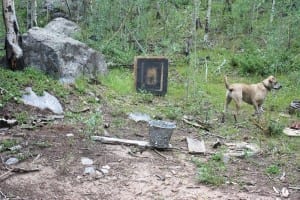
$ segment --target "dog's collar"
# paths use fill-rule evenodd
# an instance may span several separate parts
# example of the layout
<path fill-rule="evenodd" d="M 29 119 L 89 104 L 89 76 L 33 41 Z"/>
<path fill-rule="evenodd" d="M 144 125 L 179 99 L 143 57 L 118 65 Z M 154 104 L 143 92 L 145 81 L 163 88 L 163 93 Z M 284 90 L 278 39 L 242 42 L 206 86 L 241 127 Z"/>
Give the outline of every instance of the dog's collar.
<path fill-rule="evenodd" d="M 270 91 L 272 88 L 268 86 L 263 82 L 262 83 L 267 90 Z"/>

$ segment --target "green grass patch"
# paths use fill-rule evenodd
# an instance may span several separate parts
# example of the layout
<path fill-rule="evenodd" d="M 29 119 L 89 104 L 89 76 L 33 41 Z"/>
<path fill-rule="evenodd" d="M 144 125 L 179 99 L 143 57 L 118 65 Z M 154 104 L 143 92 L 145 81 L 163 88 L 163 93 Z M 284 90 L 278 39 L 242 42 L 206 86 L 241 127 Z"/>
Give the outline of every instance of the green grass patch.
<path fill-rule="evenodd" d="M 192 161 L 196 164 L 198 172 L 198 176 L 197 177 L 199 182 L 211 185 L 217 185 L 217 186 L 225 183 L 225 179 L 224 174 L 226 171 L 226 167 L 223 161 L 223 155 L 220 153 L 216 153 L 207 161 L 205 162 L 195 159 Z"/>
<path fill-rule="evenodd" d="M 17 140 L 13 139 L 5 139 L 1 141 L 0 140 L 0 145 L 1 149 L 0 147 L 0 152 L 3 152 L 12 147 L 17 145 L 18 144 Z"/>
<path fill-rule="evenodd" d="M 267 174 L 272 175 L 278 175 L 280 172 L 281 171 L 279 166 L 273 164 L 269 166 L 268 166 L 265 171 L 266 171 Z"/>
<path fill-rule="evenodd" d="M 22 90 L 23 92 L 26 87 L 32 87 L 33 91 L 35 91 L 38 95 L 42 95 L 44 91 L 48 91 L 56 96 L 61 98 L 65 97 L 68 93 L 66 89 L 56 80 L 55 80 L 36 69 L 32 68 L 27 68 L 22 71 L 13 71 L 4 68 L 0 68 L 0 80 L 1 80 L 0 84 L 1 94 L 0 103 L 0 107 L 4 106 L 8 102 L 13 100 L 18 102 L 22 94 Z"/>
<path fill-rule="evenodd" d="M 121 95 L 133 94 L 134 90 L 133 72 L 128 69 L 124 68 L 117 68 L 109 71 L 108 75 L 102 76 L 100 78 L 102 83 L 107 87 L 114 91 L 116 94 Z"/>

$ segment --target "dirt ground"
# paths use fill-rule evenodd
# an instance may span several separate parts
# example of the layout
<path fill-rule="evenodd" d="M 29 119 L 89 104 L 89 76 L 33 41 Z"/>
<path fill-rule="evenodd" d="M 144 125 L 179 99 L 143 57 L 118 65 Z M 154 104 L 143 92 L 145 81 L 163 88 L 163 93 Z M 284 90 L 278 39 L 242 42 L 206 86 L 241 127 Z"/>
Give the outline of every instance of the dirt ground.
<path fill-rule="evenodd" d="M 167 199 L 176 200 L 229 199 L 300 199 L 299 191 L 289 189 L 289 198 L 284 198 L 275 192 L 273 186 L 279 190 L 290 185 L 289 179 L 282 180 L 266 175 L 264 165 L 267 160 L 261 153 L 253 158 L 246 159 L 232 158 L 227 164 L 226 177 L 229 181 L 220 186 L 210 186 L 198 182 L 196 165 L 192 162 L 193 157 L 206 161 L 216 150 L 211 148 L 213 142 L 219 139 L 211 135 L 204 137 L 209 154 L 201 155 L 192 155 L 187 152 L 186 136 L 200 139 L 197 129 L 182 122 L 177 122 L 177 127 L 174 131 L 170 142 L 175 149 L 161 151 L 150 149 L 142 149 L 132 146 L 104 144 L 91 140 L 81 132 L 86 128 L 80 123 L 74 125 L 67 119 L 59 119 L 43 122 L 38 120 L 40 115 L 49 117 L 52 113 L 41 111 L 17 104 L 9 104 L 1 112 L 2 116 L 12 117 L 14 112 L 19 112 L 25 109 L 32 114 L 35 124 L 34 128 L 22 125 L 18 125 L 11 128 L 0 130 L 0 140 L 9 139 L 15 139 L 22 147 L 20 152 L 24 159 L 16 165 L 8 166 L 3 163 L 12 155 L 11 151 L 1 152 L 0 179 L 0 199 L 22 199 L 26 200 L 49 199 L 56 199 L 73 200 L 78 199 L 128 200 L 134 199 L 151 200 Z M 121 116 L 126 123 L 121 127 L 105 127 L 105 134 L 130 139 L 143 140 L 147 141 L 149 136 L 147 123 L 130 120 L 127 116 Z M 84 156 L 93 160 L 92 166 L 97 170 L 92 174 L 83 174 L 86 167 L 80 162 Z M 102 110 L 105 124 L 111 124 L 114 118 L 109 108 Z M 37 169 L 37 171 L 25 172 L 11 169 Z M 299 182 L 299 175 L 297 175 L 295 180 Z M 104 167 L 106 171 L 101 171 Z M 292 176 L 287 172 L 287 176 Z"/>

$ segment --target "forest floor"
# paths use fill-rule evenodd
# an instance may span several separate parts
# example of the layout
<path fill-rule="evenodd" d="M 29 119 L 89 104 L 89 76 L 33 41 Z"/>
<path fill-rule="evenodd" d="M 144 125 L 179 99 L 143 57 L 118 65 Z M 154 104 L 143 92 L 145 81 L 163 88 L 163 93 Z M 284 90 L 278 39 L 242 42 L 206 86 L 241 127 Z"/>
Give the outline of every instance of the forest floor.
<path fill-rule="evenodd" d="M 26 110 L 30 113 L 32 121 L 26 126 L 20 124 L 7 129 L 0 129 L 0 140 L 12 141 L 21 146 L 17 153 L 8 150 L 1 153 L 2 162 L 0 166 L 0 199 L 52 199 L 102 199 L 106 200 L 127 199 L 139 199 L 148 200 L 161 199 L 182 200 L 207 199 L 300 199 L 300 191 L 289 187 L 300 183 L 299 170 L 293 163 L 293 157 L 285 159 L 291 164 L 286 163 L 287 168 L 275 176 L 268 175 L 265 170 L 273 158 L 269 154 L 259 153 L 253 157 L 241 158 L 231 158 L 226 164 L 226 170 L 223 175 L 227 181 L 219 186 L 200 183 L 197 177 L 198 169 L 192 160 L 197 159 L 205 162 L 218 150 L 211 147 L 215 142 L 222 139 L 215 135 L 207 134 L 201 137 L 205 142 L 208 153 L 193 155 L 188 153 L 186 138 L 188 136 L 200 140 L 198 129 L 178 120 L 170 142 L 174 148 L 162 151 L 147 148 L 143 149 L 132 146 L 105 144 L 92 140 L 81 132 L 86 128 L 83 123 L 71 124 L 69 119 L 41 120 L 54 115 L 47 111 L 42 111 L 20 104 L 9 103 L 3 109 L 1 115 L 9 117 L 15 113 Z M 126 115 L 116 116 L 124 121 L 120 127 L 108 126 L 114 121 L 116 117 L 109 106 L 105 105 L 101 109 L 103 117 L 103 124 L 106 124 L 105 135 L 145 141 L 149 139 L 148 123 L 142 122 L 136 122 L 130 119 Z M 92 165 L 96 171 L 90 174 L 85 174 L 84 171 L 87 166 L 82 164 L 82 158 L 88 158 L 93 161 Z M 3 162 L 13 155 L 19 155 L 22 159 L 18 164 L 7 166 Z M 284 198 L 281 194 L 282 188 L 287 188 L 289 193 L 288 198 Z M 231 138 L 222 142 L 240 142 Z M 247 134 L 242 127 L 238 130 L 243 134 Z M 82 115 L 92 111 L 87 109 Z M 216 126 L 224 126 L 216 121 Z M 249 140 L 245 135 L 244 141 Z"/>

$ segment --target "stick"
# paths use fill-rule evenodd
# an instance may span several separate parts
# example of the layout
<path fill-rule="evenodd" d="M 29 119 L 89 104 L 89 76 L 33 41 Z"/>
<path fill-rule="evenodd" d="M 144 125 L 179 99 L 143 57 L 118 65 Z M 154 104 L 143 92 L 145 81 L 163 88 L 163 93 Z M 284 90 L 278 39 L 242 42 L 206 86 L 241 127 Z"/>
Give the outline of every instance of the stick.
<path fill-rule="evenodd" d="M 6 199 L 7 198 L 5 194 L 1 191 L 0 190 L 0 195 L 4 198 L 2 199 Z"/>
<path fill-rule="evenodd" d="M 207 59 L 205 57 L 205 80 L 207 83 L 208 69 Z"/>
<path fill-rule="evenodd" d="M 300 186 L 290 186 L 287 188 L 295 190 L 300 190 Z"/>
<path fill-rule="evenodd" d="M 84 108 L 80 110 L 74 110 L 70 108 L 69 108 L 71 112 L 76 113 L 80 113 L 89 111 L 90 109 L 91 108 L 88 107 Z"/>
<path fill-rule="evenodd" d="M 158 155 L 162 157 L 166 160 L 169 159 L 167 157 L 155 149 L 153 149 L 154 152 L 158 154 Z"/>
<path fill-rule="evenodd" d="M 189 189 L 193 189 L 200 188 L 200 186 L 188 186 L 185 188 Z"/>
<path fill-rule="evenodd" d="M 219 71 L 219 73 L 221 73 L 221 69 L 226 63 L 227 62 L 225 58 L 222 63 L 219 65 L 215 71 L 215 72 Z"/>
<path fill-rule="evenodd" d="M 11 171 L 15 173 L 26 173 L 40 171 L 40 169 L 38 168 L 31 169 L 19 168 L 12 168 Z"/>
<path fill-rule="evenodd" d="M 4 173 L 5 174 L 0 175 L 0 181 L 2 181 L 6 179 L 7 178 L 3 178 L 3 177 L 10 176 L 12 173 L 13 175 L 12 170 L 10 170 Z"/>
<path fill-rule="evenodd" d="M 31 169 L 18 168 L 14 168 L 10 169 L 8 167 L 8 171 L 1 175 L 0 176 L 0 182 L 4 181 L 6 179 L 10 176 L 16 173 L 26 173 L 38 171 L 40 170 L 39 168 Z"/>
<path fill-rule="evenodd" d="M 222 136 L 218 135 L 208 132 L 207 132 L 204 134 L 214 136 L 225 140 L 226 138 Z"/>

